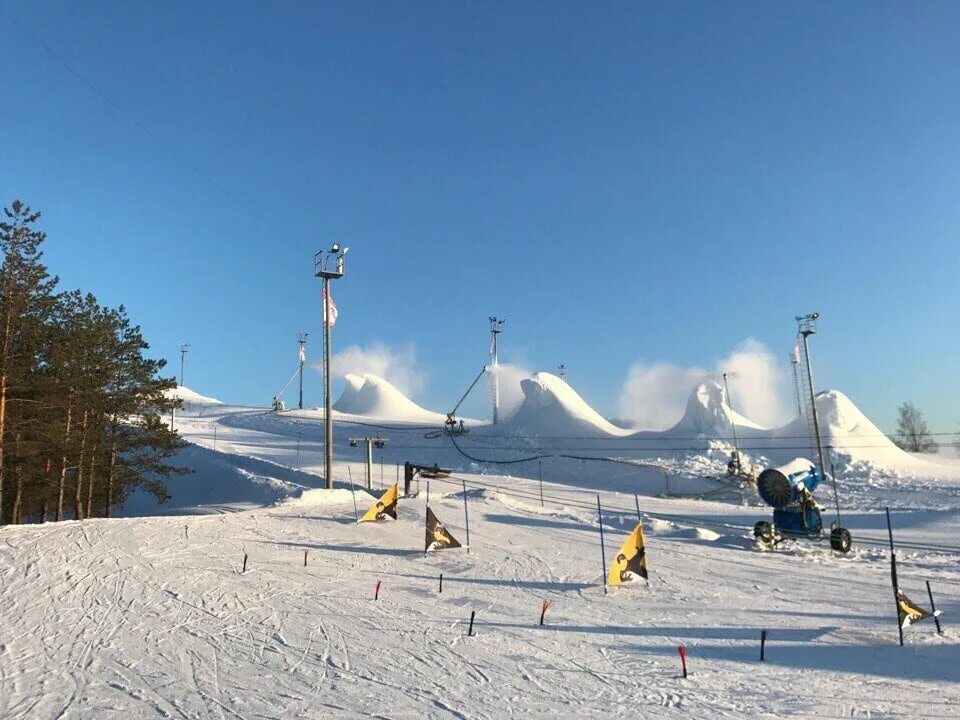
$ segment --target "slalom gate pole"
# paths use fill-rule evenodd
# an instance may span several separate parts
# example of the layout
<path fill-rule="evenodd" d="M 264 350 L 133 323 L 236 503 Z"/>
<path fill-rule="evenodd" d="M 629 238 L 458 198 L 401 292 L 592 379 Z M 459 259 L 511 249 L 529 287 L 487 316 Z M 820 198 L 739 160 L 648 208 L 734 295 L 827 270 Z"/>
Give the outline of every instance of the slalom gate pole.
<path fill-rule="evenodd" d="M 687 664 L 686 659 L 686 650 L 685 645 L 682 644 L 678 646 L 678 650 L 682 665 L 683 678 L 686 679 L 688 676 Z"/>
<path fill-rule="evenodd" d="M 767 635 L 767 631 L 762 629 L 761 634 L 760 657 L 761 662 L 765 661 L 765 646 Z"/>
<path fill-rule="evenodd" d="M 639 503 L 638 494 L 634 494 L 635 497 L 636 509 L 638 520 L 638 522 L 642 522 L 642 520 L 640 508 Z"/>
<path fill-rule="evenodd" d="M 473 636 L 473 628 L 475 616 L 475 611 L 471 611 L 471 613 L 468 632 L 468 636 Z"/>
<path fill-rule="evenodd" d="M 376 585 L 375 590 L 374 601 L 378 600 L 379 594 L 381 588 L 382 582 L 383 581 L 379 580 L 378 581 Z"/>
<path fill-rule="evenodd" d="M 438 592 L 442 594 L 443 580 L 443 573 L 440 573 L 439 580 L 439 590 Z"/>
<path fill-rule="evenodd" d="M 542 604 L 540 619 L 540 625 L 542 626 L 544 625 L 545 617 L 547 611 L 551 604 L 550 601 L 544 600 Z"/>
<path fill-rule="evenodd" d="M 307 550 L 304 550 L 304 567 L 308 566 L 307 565 L 308 550 L 307 552 Z"/>
<path fill-rule="evenodd" d="M 928 596 L 930 600 L 931 606 L 931 611 L 934 617 L 934 620 L 936 625 L 937 633 L 942 635 L 942 631 L 939 617 L 936 613 L 936 609 L 934 599 L 932 593 L 930 582 L 931 581 L 927 580 L 926 585 L 928 592 Z"/>
<path fill-rule="evenodd" d="M 247 566 L 248 556 L 246 552 L 245 554 L 244 552 L 242 573 L 246 573 Z"/>
<path fill-rule="evenodd" d="M 891 556 L 891 577 L 895 602 L 895 617 L 898 629 L 899 637 L 899 644 L 902 648 L 904 644 L 903 627 L 900 621 L 899 602 L 899 593 L 896 562 L 896 557 L 892 532 L 892 528 L 889 507 L 886 507 L 886 517 L 887 521 Z"/>
<path fill-rule="evenodd" d="M 603 531 L 602 524 L 602 513 L 600 501 L 600 496 L 598 493 L 597 497 L 598 519 L 602 564 L 602 576 L 601 578 L 603 586 L 604 594 L 607 594 L 607 587 L 606 583 L 607 579 L 607 574 L 605 560 L 605 552 Z"/>
<path fill-rule="evenodd" d="M 538 458 L 538 474 L 540 495 L 541 507 L 544 507 L 543 480 L 542 479 L 542 458 Z"/>
<path fill-rule="evenodd" d="M 348 474 L 351 486 L 351 491 L 353 500 L 353 504 L 355 513 L 355 521 L 359 524 L 359 518 L 356 501 L 355 492 L 355 487 L 352 478 L 352 472 L 348 464 Z"/>
<path fill-rule="evenodd" d="M 465 480 L 462 480 L 464 503 L 466 534 L 466 546 L 467 554 L 470 554 L 470 541 L 469 520 L 468 511 L 467 492 Z"/>

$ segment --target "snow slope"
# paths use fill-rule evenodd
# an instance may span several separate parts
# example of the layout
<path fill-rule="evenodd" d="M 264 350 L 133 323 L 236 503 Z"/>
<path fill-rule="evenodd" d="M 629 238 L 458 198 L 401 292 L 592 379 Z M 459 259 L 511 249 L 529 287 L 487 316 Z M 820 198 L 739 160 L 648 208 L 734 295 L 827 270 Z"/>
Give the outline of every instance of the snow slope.
<path fill-rule="evenodd" d="M 727 401 L 725 389 L 715 380 L 707 380 L 696 386 L 689 397 L 684 415 L 673 427 L 663 432 L 664 436 L 679 436 L 700 435 L 716 438 L 730 438 L 735 424 L 737 429 L 764 430 L 761 426 L 746 418 L 732 409 Z"/>
<path fill-rule="evenodd" d="M 3 613 L 0 617 L 0 717 L 10 720 L 45 718 L 116 720 L 147 718 L 357 718 L 438 719 L 565 718 L 950 717 L 960 700 L 960 636 L 948 620 L 944 637 L 928 623 L 907 630 L 907 647 L 898 647 L 892 622 L 888 564 L 882 548 L 839 558 L 811 544 L 780 552 L 758 552 L 740 531 L 682 526 L 649 517 L 645 521 L 651 582 L 602 591 L 595 509 L 549 494 L 547 506 L 501 491 L 469 490 L 471 549 L 423 554 L 424 497 L 401 499 L 398 522 L 356 525 L 350 494 L 338 493 L 329 501 L 220 515 L 97 520 L 0 529 L 0 575 Z M 914 599 L 923 600 L 923 581 L 931 578 L 946 620 L 960 612 L 960 584 L 954 559 L 906 552 L 901 557 L 901 583 Z M 456 484 L 433 483 L 430 505 L 453 536 L 465 541 L 463 498 Z M 631 499 L 603 493 L 608 560 L 635 523 Z M 691 677 L 681 678 L 676 646 L 686 645 Z M 765 664 L 757 660 L 760 629 L 769 630 Z M 551 602 L 543 627 L 538 624 L 543 601 Z M 476 613 L 473 637 L 467 635 L 471 611 Z"/>

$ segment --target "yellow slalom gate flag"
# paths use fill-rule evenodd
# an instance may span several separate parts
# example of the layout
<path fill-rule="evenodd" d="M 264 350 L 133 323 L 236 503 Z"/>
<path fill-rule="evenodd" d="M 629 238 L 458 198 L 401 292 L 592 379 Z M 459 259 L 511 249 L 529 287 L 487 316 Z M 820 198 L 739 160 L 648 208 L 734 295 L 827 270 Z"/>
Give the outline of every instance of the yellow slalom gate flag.
<path fill-rule="evenodd" d="M 398 488 L 398 484 L 395 483 L 385 492 L 375 505 L 368 510 L 360 520 L 360 522 L 368 522 L 385 520 L 388 516 L 393 519 L 397 519 Z"/>
<path fill-rule="evenodd" d="M 906 628 L 910 625 L 934 616 L 909 599 L 904 593 L 898 590 L 897 595 L 898 614 L 900 623 L 902 628 Z M 934 615 L 939 616 L 941 612 L 937 611 Z"/>
<path fill-rule="evenodd" d="M 608 585 L 614 585 L 626 583 L 640 577 L 646 579 L 648 578 L 646 563 L 645 548 L 642 524 L 638 523 L 633 531 L 627 538 L 617 554 L 608 574 Z"/>
<path fill-rule="evenodd" d="M 449 549 L 462 547 L 460 543 L 453 537 L 439 521 L 431 508 L 427 507 L 426 514 L 425 552 L 433 550 Z"/>

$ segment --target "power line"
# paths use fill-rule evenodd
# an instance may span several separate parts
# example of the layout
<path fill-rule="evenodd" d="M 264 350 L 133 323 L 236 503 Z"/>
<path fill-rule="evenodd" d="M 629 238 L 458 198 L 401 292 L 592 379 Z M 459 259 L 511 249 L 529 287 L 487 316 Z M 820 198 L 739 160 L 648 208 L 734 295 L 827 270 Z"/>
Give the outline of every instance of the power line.
<path fill-rule="evenodd" d="M 260 222 L 267 226 L 266 221 L 251 207 L 227 189 L 210 175 L 199 168 L 194 164 L 173 145 L 157 136 L 148 126 L 132 113 L 127 110 L 39 37 L 26 28 L 13 16 L 6 12 L 9 21 L 25 36 L 58 62 L 65 69 L 126 119 L 133 124 L 154 141 L 163 147 L 166 152 L 174 156 L 190 170 Z"/>

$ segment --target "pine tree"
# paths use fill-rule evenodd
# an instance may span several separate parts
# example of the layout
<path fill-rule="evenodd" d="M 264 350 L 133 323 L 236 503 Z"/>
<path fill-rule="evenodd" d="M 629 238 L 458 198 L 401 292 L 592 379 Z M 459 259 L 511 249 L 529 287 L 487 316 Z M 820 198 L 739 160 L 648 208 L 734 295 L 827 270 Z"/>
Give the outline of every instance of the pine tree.
<path fill-rule="evenodd" d="M 928 453 L 937 451 L 937 444 L 930 433 L 920 411 L 912 403 L 904 402 L 898 409 L 899 415 L 897 425 L 897 430 L 894 441 L 901 448 L 907 451 Z"/>
<path fill-rule="evenodd" d="M 27 406 L 37 399 L 31 397 L 33 389 L 30 379 L 36 370 L 37 350 L 41 343 L 47 320 L 54 304 L 52 292 L 57 279 L 50 278 L 42 261 L 40 247 L 46 235 L 34 227 L 41 215 L 17 200 L 8 208 L 4 208 L 4 218 L 0 223 L 0 250 L 3 254 L 3 264 L 0 270 L 0 524 L 4 523 L 4 511 L 7 501 L 5 489 L 8 458 L 13 461 L 17 470 L 17 483 L 24 483 L 23 431 L 22 424 L 30 410 Z"/>

